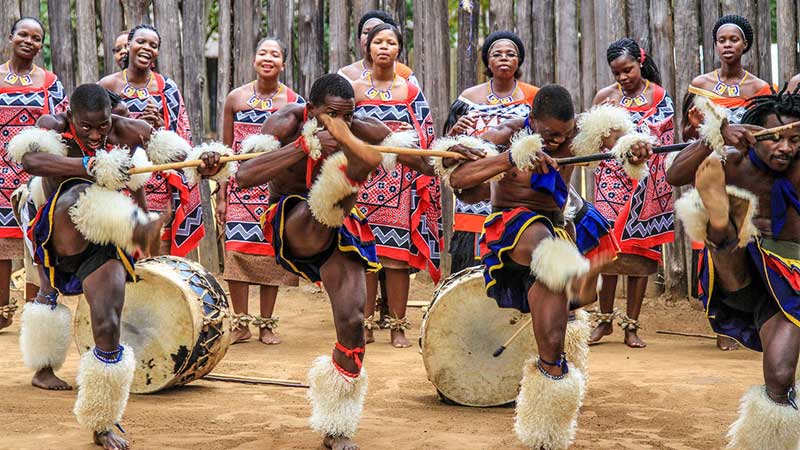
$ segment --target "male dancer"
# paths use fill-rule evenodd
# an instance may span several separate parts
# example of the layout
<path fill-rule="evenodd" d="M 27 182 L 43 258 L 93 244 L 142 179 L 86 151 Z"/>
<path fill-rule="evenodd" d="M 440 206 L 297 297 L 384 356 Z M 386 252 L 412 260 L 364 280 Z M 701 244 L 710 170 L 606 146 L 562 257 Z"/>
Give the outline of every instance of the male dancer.
<path fill-rule="evenodd" d="M 135 366 L 133 350 L 120 342 L 120 317 L 124 301 L 125 283 L 135 279 L 132 253 L 157 239 L 165 217 L 150 214 L 135 204 L 133 199 L 113 189 L 126 187 L 132 191 L 140 191 L 148 175 L 130 177 L 127 172 L 133 163 L 147 165 L 147 160 L 137 155 L 132 158 L 129 149 L 148 147 L 151 158 L 159 162 L 185 158 L 192 150 L 179 136 L 163 131 L 156 132 L 145 122 L 111 115 L 111 104 L 105 89 L 93 83 L 77 87 L 72 97 L 70 109 L 65 115 L 41 117 L 34 128 L 21 133 L 10 142 L 8 149 L 10 156 L 32 175 L 41 177 L 44 199 L 30 230 L 41 279 L 41 287 L 36 299 L 23 308 L 20 342 L 25 364 L 37 371 L 32 382 L 35 386 L 47 389 L 62 389 L 70 387 L 52 373 L 64 362 L 71 334 L 70 311 L 56 301 L 60 294 L 71 295 L 84 294 L 90 307 L 95 347 L 81 356 L 77 380 L 79 389 L 74 412 L 81 425 L 93 431 L 95 443 L 107 449 L 127 449 L 127 441 L 113 431 L 123 416 Z M 202 175 L 211 175 L 219 171 L 217 154 L 204 153 L 203 158 L 205 167 L 198 170 Z"/>
<path fill-rule="evenodd" d="M 588 327 L 584 330 L 583 342 L 565 342 L 568 316 L 568 300 L 578 300 L 581 304 L 594 299 L 598 270 L 612 255 L 601 254 L 590 261 L 583 256 L 563 229 L 563 210 L 568 194 L 566 182 L 572 173 L 572 167 L 558 168 L 553 158 L 572 156 L 571 143 L 576 130 L 572 102 L 569 92 L 561 86 L 549 85 L 539 89 L 529 118 L 510 121 L 484 134 L 484 138 L 497 144 L 512 143 L 508 151 L 454 167 L 455 161 L 444 159 L 442 164 L 452 186 L 465 197 L 491 179 L 491 199 L 494 213 L 487 217 L 480 242 L 487 292 L 502 307 L 512 307 L 532 314 L 534 331 L 539 355 L 526 364 L 516 407 L 515 431 L 522 442 L 532 448 L 562 449 L 568 447 L 574 437 L 578 412 L 585 389 L 585 362 Z M 642 163 L 650 152 L 649 145 L 637 144 L 630 148 L 632 163 Z M 574 360 L 571 366 L 567 364 L 567 354 Z"/>
<path fill-rule="evenodd" d="M 700 273 L 701 294 L 711 326 L 716 333 L 730 337 L 752 350 L 763 351 L 763 369 L 765 385 L 753 386 L 742 398 L 738 418 L 729 430 L 730 447 L 740 449 L 796 449 L 800 436 L 800 416 L 795 398 L 795 373 L 800 351 L 800 205 L 797 188 L 800 183 L 800 165 L 797 160 L 800 143 L 800 129 L 794 128 L 775 133 L 769 140 L 756 141 L 751 133 L 763 127 L 770 128 L 800 120 L 800 97 L 796 92 L 782 92 L 751 98 L 740 125 L 729 125 L 725 119 L 712 126 L 707 119 L 714 113 L 706 113 L 700 139 L 679 154 L 667 173 L 667 179 L 674 187 L 694 183 L 695 188 L 674 204 L 676 211 L 692 239 L 706 243 Z"/>

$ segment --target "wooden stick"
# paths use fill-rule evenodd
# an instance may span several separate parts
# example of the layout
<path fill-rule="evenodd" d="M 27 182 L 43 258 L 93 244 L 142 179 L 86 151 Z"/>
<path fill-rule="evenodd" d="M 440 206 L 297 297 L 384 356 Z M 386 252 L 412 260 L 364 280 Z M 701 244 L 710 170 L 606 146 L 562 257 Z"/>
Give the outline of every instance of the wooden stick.
<path fill-rule="evenodd" d="M 518 336 L 526 327 L 530 326 L 532 321 L 532 317 L 528 317 L 526 321 L 513 333 L 511 337 L 507 339 L 505 343 L 498 348 L 493 354 L 494 358 L 500 356 L 504 351 Z"/>
<path fill-rule="evenodd" d="M 716 340 L 716 336 L 702 334 L 678 332 L 665 330 L 657 330 L 656 332 L 660 334 L 675 335 L 679 336 L 692 337 L 702 338 L 707 339 Z"/>
<path fill-rule="evenodd" d="M 419 149 L 391 147 L 371 146 L 376 150 L 382 153 L 390 153 L 404 155 L 427 156 L 433 156 L 447 158 L 455 158 L 460 159 L 464 157 L 460 154 L 455 152 Z M 132 175 L 150 172 L 180 169 L 190 167 L 197 167 L 202 164 L 202 160 L 197 159 L 149 166 L 139 167 L 135 167 L 129 170 L 129 174 Z M 265 154 L 269 152 L 253 152 L 255 153 L 242 154 L 230 156 L 224 156 L 220 158 L 220 163 L 225 163 L 233 161 L 242 161 L 251 159 Z"/>
<path fill-rule="evenodd" d="M 229 375 L 225 374 L 210 374 L 203 377 L 202 380 L 225 382 L 236 382 L 245 384 L 264 385 L 275 385 L 288 387 L 309 388 L 309 386 L 298 381 L 290 380 L 284 380 L 253 377 Z"/>
<path fill-rule="evenodd" d="M 598 153 L 589 155 L 561 158 L 554 159 L 560 166 L 565 165 L 571 165 L 587 163 L 614 159 L 614 155 L 611 153 Z M 653 147 L 652 151 L 654 154 L 667 153 L 680 151 L 687 147 L 691 143 L 682 143 L 657 147 Z"/>
<path fill-rule="evenodd" d="M 800 121 L 796 121 L 791 123 L 767 129 L 754 133 L 753 134 L 754 137 L 777 134 L 777 133 L 800 126 Z"/>

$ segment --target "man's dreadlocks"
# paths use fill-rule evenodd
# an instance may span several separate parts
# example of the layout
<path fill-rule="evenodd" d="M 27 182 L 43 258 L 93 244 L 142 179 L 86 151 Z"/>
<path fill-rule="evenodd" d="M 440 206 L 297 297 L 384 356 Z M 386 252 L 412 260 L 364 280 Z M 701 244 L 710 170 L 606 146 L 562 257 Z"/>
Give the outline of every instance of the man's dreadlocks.
<path fill-rule="evenodd" d="M 777 117 L 778 121 L 782 124 L 781 116 L 788 116 L 800 119 L 800 92 L 800 85 L 792 92 L 787 91 L 788 85 L 784 85 L 783 89 L 778 92 L 771 88 L 772 94 L 753 97 L 749 100 L 746 111 L 741 121 L 744 124 L 751 124 L 760 126 L 764 126 L 769 115 L 773 114 Z"/>

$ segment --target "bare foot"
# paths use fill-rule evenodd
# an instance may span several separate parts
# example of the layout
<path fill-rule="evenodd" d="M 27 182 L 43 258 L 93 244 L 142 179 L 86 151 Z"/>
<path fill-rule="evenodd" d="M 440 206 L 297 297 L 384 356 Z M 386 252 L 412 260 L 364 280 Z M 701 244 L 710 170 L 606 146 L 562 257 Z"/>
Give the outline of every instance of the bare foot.
<path fill-rule="evenodd" d="M 171 215 L 171 210 L 167 210 L 160 214 L 157 219 L 148 222 L 144 224 L 138 224 L 134 229 L 132 240 L 140 249 L 147 250 L 151 249 L 155 242 L 160 242 L 161 230 L 165 222 Z"/>
<path fill-rule="evenodd" d="M 334 450 L 358 450 L 359 448 L 353 441 L 345 437 L 341 437 L 325 436 L 323 443 L 325 447 Z"/>
<path fill-rule="evenodd" d="M 231 331 L 231 340 L 232 344 L 235 344 L 247 342 L 252 336 L 251 332 L 249 328 L 245 326 Z"/>
<path fill-rule="evenodd" d="M 31 384 L 36 387 L 47 390 L 72 390 L 72 386 L 63 380 L 59 378 L 54 374 L 53 369 L 48 367 L 36 371 L 32 379 Z"/>
<path fill-rule="evenodd" d="M 729 223 L 729 218 L 730 206 L 727 194 L 725 188 L 725 175 L 721 160 L 714 157 L 709 157 L 704 160 L 698 168 L 695 177 L 695 185 L 708 215 L 710 228 L 719 231 L 725 231 Z"/>
<path fill-rule="evenodd" d="M 127 441 L 112 431 L 106 431 L 108 432 L 99 433 L 95 432 L 93 437 L 94 443 L 102 447 L 107 450 L 125 450 L 129 449 L 129 445 Z"/>
<path fill-rule="evenodd" d="M 372 330 L 365 328 L 364 327 L 364 332 L 365 344 L 367 344 L 375 342 L 374 334 Z"/>
<path fill-rule="evenodd" d="M 282 341 L 271 329 L 267 328 L 261 328 L 260 331 L 260 335 L 259 340 L 263 343 L 267 345 L 276 345 L 281 343 Z"/>
<path fill-rule="evenodd" d="M 723 351 L 730 351 L 739 349 L 739 345 L 734 339 L 721 335 L 717 335 L 716 344 L 718 348 Z"/>
<path fill-rule="evenodd" d="M 646 347 L 646 343 L 644 343 L 638 335 L 636 331 L 631 331 L 625 330 L 625 337 L 624 341 L 627 346 L 633 348 L 642 348 Z"/>
<path fill-rule="evenodd" d="M 613 323 L 599 323 L 592 332 L 589 341 L 589 345 L 597 343 L 605 336 L 611 335 L 613 332 Z"/>
<path fill-rule="evenodd" d="M 391 344 L 396 348 L 407 348 L 411 346 L 411 343 L 407 339 L 405 335 L 404 330 L 391 330 Z"/>

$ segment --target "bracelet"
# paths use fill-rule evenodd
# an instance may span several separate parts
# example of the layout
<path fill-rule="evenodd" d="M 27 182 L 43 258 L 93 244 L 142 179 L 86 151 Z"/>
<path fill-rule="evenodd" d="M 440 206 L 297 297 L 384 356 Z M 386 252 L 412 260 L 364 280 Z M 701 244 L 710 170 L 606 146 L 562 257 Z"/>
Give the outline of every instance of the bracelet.
<path fill-rule="evenodd" d="M 95 158 L 90 156 L 84 156 L 82 159 L 82 164 L 87 174 L 94 177 L 93 168 L 95 162 Z"/>
<path fill-rule="evenodd" d="M 512 153 L 510 150 L 506 153 L 508 154 L 508 158 L 509 162 L 512 167 L 517 167 L 517 166 L 512 157 Z"/>

